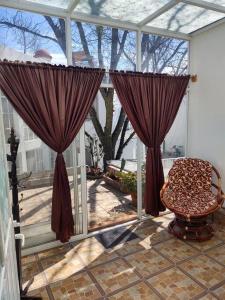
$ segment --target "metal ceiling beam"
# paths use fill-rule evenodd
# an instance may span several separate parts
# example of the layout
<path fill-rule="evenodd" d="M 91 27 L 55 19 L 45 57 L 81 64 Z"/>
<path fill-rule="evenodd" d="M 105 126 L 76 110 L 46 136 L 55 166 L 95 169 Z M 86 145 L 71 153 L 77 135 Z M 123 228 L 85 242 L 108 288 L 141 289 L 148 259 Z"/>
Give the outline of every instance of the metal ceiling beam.
<path fill-rule="evenodd" d="M 216 4 L 202 0 L 181 0 L 182 3 L 183 1 L 183 3 L 192 5 L 209 10 L 215 11 L 220 13 L 224 13 L 225 15 L 225 7 L 221 5 Z"/>
<path fill-rule="evenodd" d="M 34 3 L 30 3 L 22 1 L 8 0 L 0 0 L 0 6 L 21 10 L 37 13 L 50 16 L 54 16 L 62 18 L 66 18 L 68 15 L 68 13 L 66 9 L 54 7 L 52 6 Z"/>
<path fill-rule="evenodd" d="M 153 34 L 168 37 L 172 37 L 178 39 L 187 40 L 187 41 L 191 39 L 191 36 L 188 34 L 183 33 L 179 32 L 177 32 L 165 29 L 161 29 L 157 27 L 147 26 L 143 26 L 145 27 L 142 27 L 141 31 L 145 33 Z"/>
<path fill-rule="evenodd" d="M 68 9 L 56 8 L 51 6 L 34 3 L 30 3 L 22 1 L 8 0 L 0 0 L 0 6 L 12 8 L 19 10 L 27 11 L 41 14 L 63 18 L 65 19 L 69 17 L 74 20 L 83 22 L 96 24 L 99 25 L 112 27 L 119 28 L 126 30 L 135 31 L 139 31 L 140 27 L 133 23 L 129 22 L 125 22 L 115 19 L 96 16 L 92 16 L 80 13 L 72 13 L 72 15 L 68 14 Z M 190 40 L 190 35 L 186 34 L 179 33 L 168 30 L 147 26 L 143 26 L 142 31 L 146 33 L 159 35 L 172 37 L 186 40 Z M 73 5 L 76 3 L 73 1 Z"/>
<path fill-rule="evenodd" d="M 179 0 L 172 0 L 159 9 L 152 14 L 147 17 L 140 22 L 138 23 L 138 27 L 142 28 L 144 26 L 164 13 L 176 5 L 181 1 Z"/>
<path fill-rule="evenodd" d="M 78 4 L 79 4 L 80 0 L 71 0 L 67 9 L 67 11 L 70 15 L 73 14 L 74 11 Z"/>
<path fill-rule="evenodd" d="M 138 28 L 136 24 L 129 22 L 119 21 L 121 20 L 111 18 L 107 18 L 99 16 L 89 15 L 81 13 L 78 13 L 74 12 L 71 16 L 71 18 L 81 22 L 93 23 L 97 25 L 107 26 L 120 28 L 130 30 L 135 30 L 135 32 Z"/>
<path fill-rule="evenodd" d="M 75 13 L 70 17 L 76 21 L 84 22 L 99 25 L 112 27 L 119 28 L 132 31 L 139 31 L 140 29 L 136 24 L 128 22 L 124 22 L 119 20 L 108 18 L 87 15 L 85 14 Z M 146 33 L 159 35 L 172 37 L 180 39 L 189 40 L 190 40 L 190 36 L 187 34 L 180 33 L 171 31 L 149 26 L 143 26 L 141 30 Z"/>
<path fill-rule="evenodd" d="M 215 27 L 216 27 L 221 24 L 224 24 L 225 22 L 225 18 L 223 18 L 215 22 L 205 26 L 204 27 L 197 30 L 191 33 L 190 34 L 191 37 L 193 37 L 205 32 L 214 28 Z"/>

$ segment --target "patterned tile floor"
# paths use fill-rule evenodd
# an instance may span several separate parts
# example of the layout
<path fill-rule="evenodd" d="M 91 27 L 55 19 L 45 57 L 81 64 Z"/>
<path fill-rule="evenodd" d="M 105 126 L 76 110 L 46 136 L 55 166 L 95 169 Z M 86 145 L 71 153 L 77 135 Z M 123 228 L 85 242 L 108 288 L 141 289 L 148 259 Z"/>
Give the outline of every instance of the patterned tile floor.
<path fill-rule="evenodd" d="M 112 300 L 155 300 L 166 299 L 177 300 L 200 299 L 204 300 L 225 299 L 225 210 L 221 210 L 215 216 L 214 224 L 215 232 L 214 238 L 208 242 L 196 243 L 179 240 L 170 235 L 167 231 L 168 220 L 172 219 L 173 215 L 169 214 L 135 225 L 130 228 L 139 237 L 130 241 L 124 241 L 113 248 L 107 249 L 94 237 L 75 243 L 71 243 L 23 258 L 23 281 L 25 286 L 33 276 L 34 280 L 29 289 L 29 296 L 40 296 L 44 300 L 101 300 L 105 299 Z"/>
<path fill-rule="evenodd" d="M 136 209 L 131 204 L 131 195 L 126 195 L 108 185 L 103 180 L 99 179 L 97 180 L 87 180 L 88 204 L 88 211 L 89 229 L 96 229 L 107 225 L 109 226 L 113 224 L 128 221 L 136 218 Z M 27 225 L 35 224 L 50 220 L 51 212 L 52 187 L 47 185 L 47 187 L 43 187 L 23 190 L 19 192 L 20 199 L 24 199 L 20 202 L 21 214 L 21 225 Z M 71 194 L 72 202 L 73 204 L 74 191 L 71 185 Z M 70 182 L 72 186 L 71 177 Z"/>

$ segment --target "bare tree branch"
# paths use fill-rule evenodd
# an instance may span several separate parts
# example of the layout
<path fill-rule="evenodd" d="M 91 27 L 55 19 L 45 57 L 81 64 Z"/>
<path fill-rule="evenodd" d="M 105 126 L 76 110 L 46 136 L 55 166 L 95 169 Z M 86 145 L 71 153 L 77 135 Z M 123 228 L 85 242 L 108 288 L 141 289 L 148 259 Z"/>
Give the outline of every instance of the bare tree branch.
<path fill-rule="evenodd" d="M 41 38 L 47 39 L 53 41 L 58 44 L 58 40 L 56 38 L 50 37 L 51 36 L 41 34 L 26 27 L 17 25 L 7 21 L 0 21 L 0 25 L 4 25 L 10 28 L 15 28 L 37 36 Z"/>

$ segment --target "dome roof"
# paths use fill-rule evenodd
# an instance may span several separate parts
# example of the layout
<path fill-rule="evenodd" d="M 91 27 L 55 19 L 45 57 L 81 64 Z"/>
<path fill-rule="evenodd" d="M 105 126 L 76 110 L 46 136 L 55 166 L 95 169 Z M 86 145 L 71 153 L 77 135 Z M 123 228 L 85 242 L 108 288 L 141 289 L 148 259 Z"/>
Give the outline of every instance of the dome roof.
<path fill-rule="evenodd" d="M 39 49 L 34 53 L 34 57 L 36 58 L 40 57 L 38 58 L 43 58 L 52 59 L 52 57 L 47 50 L 43 49 Z"/>

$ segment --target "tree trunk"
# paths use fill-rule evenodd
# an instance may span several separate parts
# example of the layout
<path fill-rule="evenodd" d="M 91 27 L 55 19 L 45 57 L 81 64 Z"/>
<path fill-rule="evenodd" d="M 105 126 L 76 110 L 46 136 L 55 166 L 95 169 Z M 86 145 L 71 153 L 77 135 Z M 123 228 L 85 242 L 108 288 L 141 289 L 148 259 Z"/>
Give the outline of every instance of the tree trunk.
<path fill-rule="evenodd" d="M 106 118 L 104 130 L 104 136 L 103 147 L 104 155 L 103 159 L 104 165 L 104 171 L 106 171 L 107 167 L 107 161 L 111 160 L 114 158 L 114 154 L 115 150 L 112 144 L 112 135 L 113 115 L 113 100 L 114 92 L 113 88 L 100 88 L 100 91 L 104 100 L 105 104 L 106 114 Z"/>

